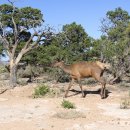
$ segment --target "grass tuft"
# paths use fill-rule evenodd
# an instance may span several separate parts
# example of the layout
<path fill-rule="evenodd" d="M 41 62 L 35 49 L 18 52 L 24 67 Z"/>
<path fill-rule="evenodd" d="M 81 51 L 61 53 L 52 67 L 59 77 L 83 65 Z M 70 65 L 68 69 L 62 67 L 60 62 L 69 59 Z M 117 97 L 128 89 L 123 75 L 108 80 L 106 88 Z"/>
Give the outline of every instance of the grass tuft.
<path fill-rule="evenodd" d="M 40 86 L 39 84 L 37 88 L 35 88 L 33 96 L 34 96 L 34 98 L 42 97 L 46 95 L 46 94 L 50 92 L 50 90 L 48 86 L 43 84 L 40 84 Z"/>
<path fill-rule="evenodd" d="M 63 100 L 61 106 L 64 108 L 71 109 L 75 109 L 76 108 L 74 103 L 69 102 L 71 101 Z"/>

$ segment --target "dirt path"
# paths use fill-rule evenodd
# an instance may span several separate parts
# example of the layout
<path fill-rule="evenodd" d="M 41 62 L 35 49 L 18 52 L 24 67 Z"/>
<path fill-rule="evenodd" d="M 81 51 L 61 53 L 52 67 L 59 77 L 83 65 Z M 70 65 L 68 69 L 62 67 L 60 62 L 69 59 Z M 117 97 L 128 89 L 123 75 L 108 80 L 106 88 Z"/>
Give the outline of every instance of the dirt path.
<path fill-rule="evenodd" d="M 119 90 L 113 86 L 109 86 L 108 90 L 111 92 L 107 98 L 103 100 L 101 99 L 100 98 L 99 94 L 95 93 L 93 93 L 101 86 L 91 87 L 87 87 L 87 90 L 89 90 L 89 94 L 87 94 L 85 98 L 80 98 L 81 94 L 76 95 L 68 98 L 66 99 L 76 104 L 76 109 L 74 110 L 66 110 L 61 107 L 61 103 L 63 99 L 62 97 L 58 98 L 45 98 L 33 99 L 30 97 L 33 92 L 33 88 L 36 86 L 30 85 L 32 86 L 28 86 L 16 88 L 12 90 L 9 90 L 0 96 L 0 130 L 9 130 L 7 129 L 14 130 L 118 130 L 129 130 L 130 128 L 130 109 L 120 109 L 120 99 L 126 95 L 128 94 L 128 92 Z M 83 117 L 72 118 L 68 119 L 62 119 L 55 116 L 53 116 L 60 112 L 67 113 L 71 113 L 74 111 L 83 113 Z M 72 92 L 68 93 L 70 94 L 70 95 L 75 93 Z"/>

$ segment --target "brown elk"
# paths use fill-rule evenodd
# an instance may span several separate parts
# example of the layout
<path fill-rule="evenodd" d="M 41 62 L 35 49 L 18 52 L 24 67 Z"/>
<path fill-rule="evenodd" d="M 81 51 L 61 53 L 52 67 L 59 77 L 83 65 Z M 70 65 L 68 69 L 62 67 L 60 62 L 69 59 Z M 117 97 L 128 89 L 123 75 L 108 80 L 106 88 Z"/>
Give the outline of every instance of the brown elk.
<path fill-rule="evenodd" d="M 92 62 L 88 62 L 84 61 L 71 64 L 72 65 L 66 65 L 62 60 L 61 62 L 57 62 L 53 64 L 54 67 L 58 67 L 60 68 L 65 72 L 69 74 L 72 80 L 71 81 L 65 93 L 64 97 L 67 97 L 68 92 L 71 87 L 73 82 L 75 81 L 73 80 L 77 80 L 79 84 L 82 94 L 82 97 L 84 97 L 84 93 L 82 88 L 81 79 L 81 78 L 92 77 L 94 78 L 102 84 L 101 95 L 101 97 L 102 99 L 106 97 L 105 90 L 106 82 L 103 76 L 102 76 L 105 69 L 109 67 L 109 65 L 102 63 L 98 61 Z"/>

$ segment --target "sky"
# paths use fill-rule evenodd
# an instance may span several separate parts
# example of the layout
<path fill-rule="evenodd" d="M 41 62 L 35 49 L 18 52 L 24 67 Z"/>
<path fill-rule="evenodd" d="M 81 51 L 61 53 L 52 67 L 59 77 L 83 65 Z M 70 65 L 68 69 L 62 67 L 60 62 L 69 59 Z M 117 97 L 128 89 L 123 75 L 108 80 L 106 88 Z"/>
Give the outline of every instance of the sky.
<path fill-rule="evenodd" d="M 63 25 L 67 24 L 71 24 L 72 22 L 76 22 L 77 24 L 81 24 L 89 36 L 93 37 L 94 38 L 100 38 L 101 34 L 100 30 L 101 22 L 102 18 L 105 18 L 107 11 L 114 10 L 115 10 L 115 8 L 121 7 L 122 9 L 127 11 L 130 15 L 130 0 L 15 0 L 15 6 L 22 8 L 21 7 L 31 6 L 31 7 L 40 9 L 42 11 L 44 20 L 45 20 L 45 24 L 49 24 L 50 26 L 55 28 L 57 29 L 61 29 Z M 0 4 L 3 4 L 8 3 L 7 0 L 0 0 Z"/>

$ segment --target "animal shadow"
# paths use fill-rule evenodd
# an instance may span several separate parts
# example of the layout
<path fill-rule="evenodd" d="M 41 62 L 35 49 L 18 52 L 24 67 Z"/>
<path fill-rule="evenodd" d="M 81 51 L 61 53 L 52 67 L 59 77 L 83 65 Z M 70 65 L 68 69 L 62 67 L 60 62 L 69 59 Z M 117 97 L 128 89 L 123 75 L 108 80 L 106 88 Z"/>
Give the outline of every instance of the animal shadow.
<path fill-rule="evenodd" d="M 84 92 L 84 96 L 85 98 L 87 94 L 96 94 L 100 95 L 101 89 L 99 89 L 95 91 L 85 90 Z M 68 90 L 75 93 L 67 97 L 69 97 L 74 96 L 79 94 L 83 94 L 82 93 L 81 91 L 72 89 L 73 90 Z M 110 95 L 108 94 L 111 93 L 109 90 L 105 90 L 106 95 L 105 99 L 106 98 Z"/>

